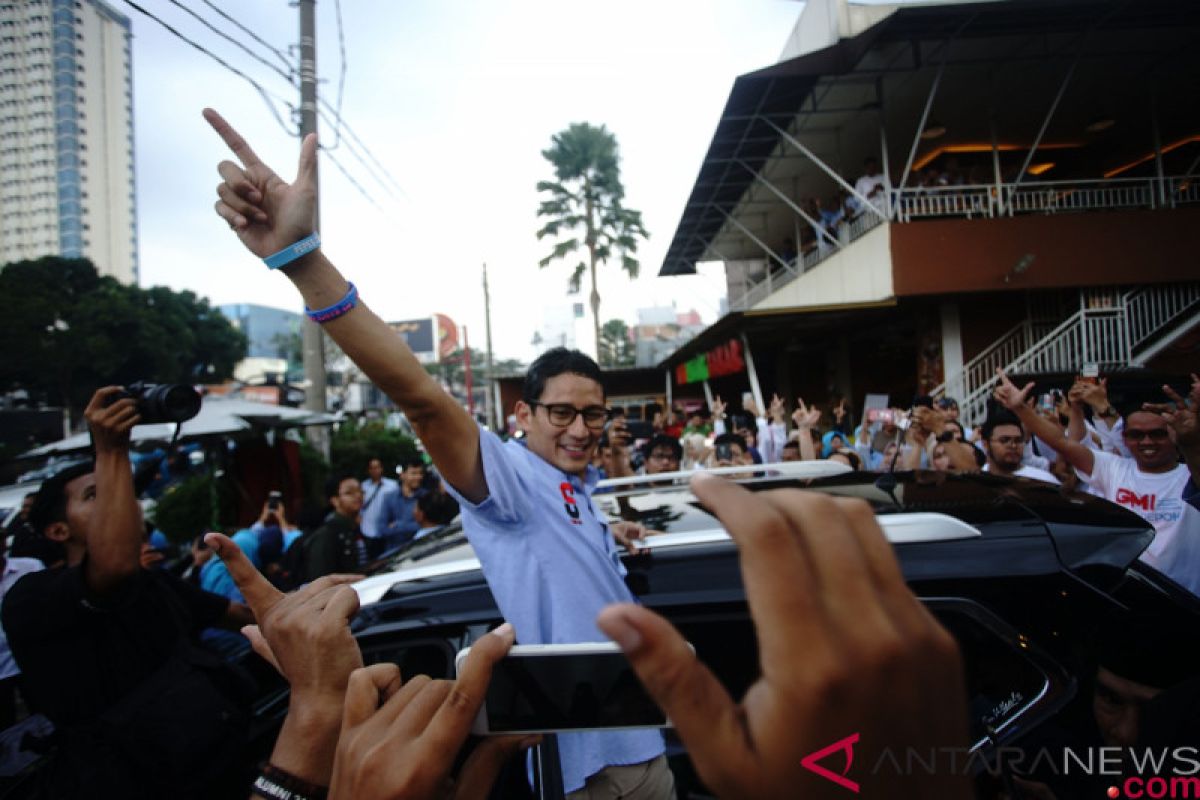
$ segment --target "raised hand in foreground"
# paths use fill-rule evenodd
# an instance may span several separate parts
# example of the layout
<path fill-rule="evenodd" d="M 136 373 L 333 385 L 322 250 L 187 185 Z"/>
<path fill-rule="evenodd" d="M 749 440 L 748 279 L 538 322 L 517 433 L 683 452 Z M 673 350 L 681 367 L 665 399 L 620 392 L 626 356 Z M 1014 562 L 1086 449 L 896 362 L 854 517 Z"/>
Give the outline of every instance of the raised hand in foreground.
<path fill-rule="evenodd" d="M 697 475 L 690 484 L 699 501 L 717 515 L 739 547 L 748 603 L 756 626 L 762 675 L 737 704 L 667 621 L 639 605 L 610 605 L 598 617 L 599 627 L 623 648 L 647 689 L 672 720 L 704 782 L 720 797 L 741 799 L 789 797 L 843 798 L 851 785 L 865 797 L 969 797 L 968 781 L 947 767 L 937 774 L 898 775 L 871 770 L 886 747 L 897 753 L 966 746 L 966 715 L 963 671 L 956 643 L 906 587 L 893 553 L 865 502 L 790 490 L 751 492 L 713 476 Z M 814 760 L 807 757 L 827 748 L 829 755 Z M 822 775 L 804 762 L 826 769 Z"/>
<path fill-rule="evenodd" d="M 412 800 L 428 798 L 486 798 L 504 762 L 519 750 L 538 743 L 540 736 L 487 737 L 472 751 L 455 780 L 448 774 L 483 701 L 494 664 L 504 657 L 514 640 L 512 625 L 505 624 L 474 642 L 457 681 L 435 680 L 420 675 L 402 684 L 397 666 L 383 663 L 355 671 L 350 679 L 329 800 Z"/>
<path fill-rule="evenodd" d="M 272 765 L 313 784 L 328 786 L 346 688 L 351 672 L 363 666 L 362 655 L 348 625 L 360 606 L 357 594 L 348 584 L 362 577 L 349 575 L 327 575 L 288 595 L 279 591 L 260 573 L 230 538 L 218 533 L 208 533 L 204 540 L 222 560 L 258 623 L 242 629 L 256 652 L 277 668 L 291 687 L 288 713 L 270 760 Z"/>
<path fill-rule="evenodd" d="M 217 187 L 218 200 L 215 204 L 215 210 L 237 234 L 248 250 L 262 259 L 312 234 L 315 226 L 316 190 L 316 135 L 309 134 L 302 143 L 297 174 L 293 183 L 287 183 L 260 159 L 251 147 L 223 117 L 212 109 L 204 109 L 203 116 L 235 155 L 241 164 L 227 160 L 221 161 L 217 169 L 223 181 Z"/>

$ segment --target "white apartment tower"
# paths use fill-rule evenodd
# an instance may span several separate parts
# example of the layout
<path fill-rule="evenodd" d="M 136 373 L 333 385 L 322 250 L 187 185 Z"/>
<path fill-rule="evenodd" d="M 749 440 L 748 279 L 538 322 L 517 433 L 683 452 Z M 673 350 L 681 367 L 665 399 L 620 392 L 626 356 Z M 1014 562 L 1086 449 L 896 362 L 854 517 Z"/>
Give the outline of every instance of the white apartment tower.
<path fill-rule="evenodd" d="M 138 281 L 137 242 L 134 188 L 130 20 L 100 0 L 0 0 L 0 264 L 50 255 L 89 258 L 101 273 L 130 284 Z"/>

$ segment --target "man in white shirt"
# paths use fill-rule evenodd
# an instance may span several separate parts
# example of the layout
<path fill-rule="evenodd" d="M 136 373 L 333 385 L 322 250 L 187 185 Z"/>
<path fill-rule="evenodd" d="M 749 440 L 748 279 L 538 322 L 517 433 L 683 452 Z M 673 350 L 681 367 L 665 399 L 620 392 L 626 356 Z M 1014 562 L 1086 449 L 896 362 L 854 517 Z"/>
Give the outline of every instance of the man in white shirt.
<path fill-rule="evenodd" d="M 0 730 L 8 728 L 16 722 L 16 697 L 20 676 L 20 671 L 12 655 L 4 629 L 0 625 Z M 0 537 L 0 600 L 4 597 L 12 586 L 23 576 L 44 569 L 42 562 L 35 558 L 5 557 L 5 539 Z"/>
<path fill-rule="evenodd" d="M 364 494 L 360 525 L 366 547 L 367 557 L 371 559 L 378 557 L 386 548 L 384 535 L 386 526 L 386 503 L 387 495 L 399 491 L 399 484 L 395 479 L 384 477 L 384 466 L 380 458 L 371 458 L 368 463 L 368 478 L 362 481 L 362 489 Z"/>
<path fill-rule="evenodd" d="M 1133 457 L 1125 458 L 1109 453 L 1095 451 L 1067 437 L 1061 429 L 1040 417 L 1025 405 L 1025 399 L 1033 387 L 1032 381 L 1020 390 L 1001 372 L 1001 383 L 995 391 L 996 400 L 1014 412 L 1035 434 L 1058 452 L 1076 471 L 1080 478 L 1089 481 L 1095 493 L 1138 514 L 1156 530 L 1156 537 L 1139 558 L 1195 594 L 1200 595 L 1200 514 L 1182 499 L 1189 477 L 1188 467 L 1180 463 L 1167 421 L 1161 415 L 1148 411 L 1133 411 L 1124 416 L 1123 438 Z"/>
<path fill-rule="evenodd" d="M 998 413 L 990 417 L 981 428 L 981 441 L 987 460 L 983 471 L 1002 476 L 1029 478 L 1060 485 L 1059 480 L 1046 470 L 1023 464 L 1025 441 L 1025 432 L 1020 420 L 1009 414 Z"/>
<path fill-rule="evenodd" d="M 877 159 L 869 156 L 864 162 L 864 174 L 857 179 L 854 188 L 857 196 L 850 198 L 850 202 L 854 208 L 856 217 L 868 210 L 867 206 L 860 200 L 858 196 L 865 197 L 876 211 L 882 212 L 884 208 L 884 177 L 879 167 Z"/>

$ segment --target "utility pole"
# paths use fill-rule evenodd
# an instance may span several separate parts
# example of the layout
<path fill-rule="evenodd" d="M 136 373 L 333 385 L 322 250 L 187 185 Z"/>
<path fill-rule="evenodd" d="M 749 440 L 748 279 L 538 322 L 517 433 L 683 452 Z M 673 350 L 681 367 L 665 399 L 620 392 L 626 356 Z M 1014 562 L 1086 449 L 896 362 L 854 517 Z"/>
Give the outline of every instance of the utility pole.
<path fill-rule="evenodd" d="M 498 433 L 501 429 L 499 423 L 499 410 L 495 408 L 494 398 L 495 384 L 490 316 L 490 297 L 486 261 L 483 265 L 483 286 L 485 305 L 486 363 L 486 377 L 485 412 L 488 425 L 493 431 Z"/>
<path fill-rule="evenodd" d="M 317 133 L 317 76 L 316 57 L 315 0 L 299 0 L 300 22 L 300 74 L 301 84 L 300 129 L 301 137 Z M 302 323 L 303 364 L 306 382 L 305 408 L 315 412 L 326 412 L 326 381 L 323 332 L 318 324 L 306 319 Z M 306 431 L 310 441 L 328 460 L 329 454 L 329 438 L 326 426 L 312 426 Z M 319 192 L 318 188 L 313 222 L 315 230 L 319 230 Z M 314 163 L 314 181 L 319 188 L 319 174 Z"/>

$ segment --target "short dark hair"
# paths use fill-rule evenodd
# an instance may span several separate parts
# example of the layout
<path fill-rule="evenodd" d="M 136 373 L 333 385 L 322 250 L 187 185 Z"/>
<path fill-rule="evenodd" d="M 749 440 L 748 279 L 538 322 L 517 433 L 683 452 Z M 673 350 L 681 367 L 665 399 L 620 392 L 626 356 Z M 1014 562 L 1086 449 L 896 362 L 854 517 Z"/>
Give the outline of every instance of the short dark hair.
<path fill-rule="evenodd" d="M 29 514 L 29 523 L 36 534 L 42 535 L 47 527 L 53 523 L 65 521 L 68 498 L 66 491 L 67 484 L 79 477 L 95 472 L 95 463 L 89 460 L 68 466 L 54 474 L 41 485 Z"/>
<path fill-rule="evenodd" d="M 459 513 L 459 505 L 457 501 L 445 492 L 437 491 L 430 491 L 418 498 L 417 505 L 423 515 L 430 524 L 437 525 L 445 525 L 451 522 Z"/>
<path fill-rule="evenodd" d="M 546 383 L 552 378 L 562 374 L 574 374 L 594 380 L 604 392 L 603 378 L 600 368 L 594 360 L 582 352 L 561 347 L 557 347 L 546 351 L 529 366 L 525 376 L 522 398 L 527 404 L 539 401 L 545 389 Z"/>
<path fill-rule="evenodd" d="M 402 459 L 400 466 L 400 471 L 406 470 L 412 467 L 419 467 L 424 470 L 427 466 L 422 458 L 415 456 Z"/>
<path fill-rule="evenodd" d="M 336 496 L 340 493 L 340 489 L 341 483 L 347 480 L 358 480 L 355 476 L 348 473 L 342 473 L 333 475 L 325 481 L 325 493 L 324 497 L 327 499 Z"/>
<path fill-rule="evenodd" d="M 1002 410 L 997 410 L 990 416 L 985 421 L 981 427 L 981 435 L 984 440 L 990 440 L 996 427 L 1003 426 L 1016 426 L 1024 432 L 1024 428 L 1019 418 L 1014 414 L 1006 409 Z"/>
<path fill-rule="evenodd" d="M 784 443 L 781 449 L 796 449 L 798 452 L 800 449 L 800 444 L 798 439 L 790 439 Z"/>
<path fill-rule="evenodd" d="M 737 433 L 727 432 L 714 438 L 714 449 L 718 446 L 723 444 L 736 445 L 741 449 L 742 453 L 748 453 L 749 449 L 743 437 Z"/>
<path fill-rule="evenodd" d="M 644 458 L 649 459 L 651 452 L 658 447 L 669 447 L 671 450 L 676 460 L 682 460 L 683 453 L 683 449 L 679 440 L 673 437 L 663 434 L 657 434 L 652 437 L 643 445 L 642 452 Z"/>

